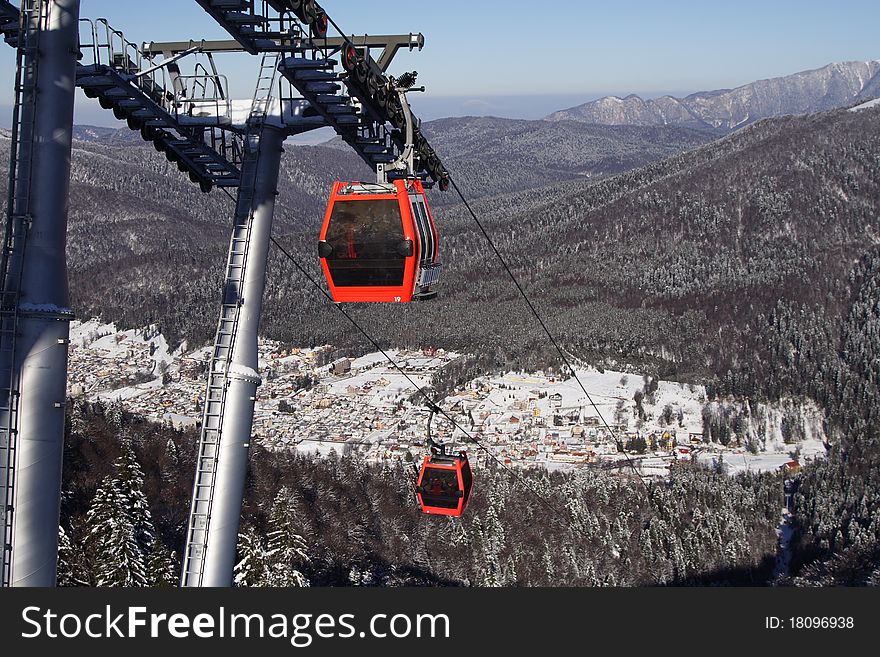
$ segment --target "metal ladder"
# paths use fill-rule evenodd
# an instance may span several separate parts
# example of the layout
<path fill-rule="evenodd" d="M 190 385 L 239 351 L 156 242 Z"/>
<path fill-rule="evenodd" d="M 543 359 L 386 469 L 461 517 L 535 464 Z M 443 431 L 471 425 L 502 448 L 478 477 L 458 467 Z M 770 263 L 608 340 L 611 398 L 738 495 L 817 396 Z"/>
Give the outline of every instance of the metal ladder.
<path fill-rule="evenodd" d="M 19 391 L 15 371 L 16 350 L 19 316 L 19 306 L 26 240 L 30 225 L 30 194 L 34 143 L 33 136 L 39 39 L 44 20 L 43 3 L 38 0 L 23 0 L 20 13 L 19 37 L 16 60 L 15 95 L 10 156 L 8 197 L 0 275 L 2 290 L 0 294 L 0 415 L 3 419 L 0 425 L 0 517 L 2 548 L 0 552 L 0 586 L 9 587 L 11 582 L 11 563 L 15 494 L 17 434 Z M 26 137 L 22 144 L 22 133 Z"/>
<path fill-rule="evenodd" d="M 251 236 L 253 218 L 252 205 L 255 188 L 261 134 L 272 100 L 278 62 L 278 53 L 266 53 L 263 57 L 248 124 L 241 181 L 235 215 L 235 223 L 228 256 L 221 314 L 216 334 L 207 383 L 196 473 L 181 583 L 185 586 L 202 586 L 204 567 L 216 480 L 216 468 L 219 457 L 222 426 L 231 365 L 240 316 L 240 303 Z"/>

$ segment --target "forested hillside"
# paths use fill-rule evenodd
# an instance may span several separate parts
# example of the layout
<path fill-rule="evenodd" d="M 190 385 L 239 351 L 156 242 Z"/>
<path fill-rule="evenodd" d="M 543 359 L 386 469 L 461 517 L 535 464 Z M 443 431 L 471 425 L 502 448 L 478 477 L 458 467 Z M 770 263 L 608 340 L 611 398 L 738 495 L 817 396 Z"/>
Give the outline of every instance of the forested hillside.
<path fill-rule="evenodd" d="M 576 180 L 488 197 L 486 180 L 456 176 L 561 343 L 579 359 L 601 364 L 624 363 L 670 378 L 706 381 L 711 396 L 754 400 L 806 395 L 825 409 L 834 443 L 827 462 L 809 466 L 795 483 L 795 556 L 790 581 L 797 584 L 876 583 L 880 541 L 877 438 L 880 330 L 880 109 L 769 120 L 684 154 L 600 181 Z M 660 583 L 768 581 L 782 483 L 777 478 L 722 479 L 707 471 L 684 469 L 651 492 L 601 474 L 527 475 L 563 512 L 564 522 L 502 471 L 486 470 L 470 516 L 460 524 L 428 523 L 412 507 L 404 474 L 368 468 L 357 461 L 304 461 L 258 451 L 254 461 L 245 526 L 251 565 L 241 581 L 265 584 L 268 571 L 314 583 Z M 78 145 L 74 178 L 70 249 L 73 303 L 80 316 L 100 313 L 129 327 L 156 322 L 170 339 L 203 342 L 213 333 L 231 203 L 218 193 L 201 196 L 154 154 L 141 148 Z M 71 581 L 116 581 L 112 565 L 87 563 L 107 551 L 76 552 L 104 512 L 88 512 L 97 499 L 116 509 L 139 505 L 130 456 L 113 466 L 122 439 L 145 469 L 144 487 L 150 504 L 152 529 L 141 514 L 128 555 L 145 561 L 143 581 L 157 583 L 170 571 L 168 550 L 179 550 L 188 503 L 194 438 L 101 412 L 74 417 L 65 504 Z M 497 367 L 534 368 L 554 360 L 545 339 L 461 206 L 437 208 L 445 270 L 441 296 L 433 302 L 402 306 L 354 305 L 350 311 L 385 345 L 417 347 L 432 344 L 479 355 L 461 366 L 461 376 Z M 305 266 L 318 276 L 314 247 L 328 182 L 334 177 L 365 176 L 362 165 L 336 149 L 292 149 L 286 161 L 276 230 Z M 279 254 L 272 253 L 262 333 L 298 346 L 331 343 L 355 351 L 367 345 Z M 271 549 L 265 531 L 274 515 L 292 519 Z M 265 561 L 279 544 L 292 559 L 286 566 Z M 339 564 L 359 563 L 357 573 Z"/>
<path fill-rule="evenodd" d="M 562 475 L 528 471 L 519 477 L 493 467 L 479 468 L 469 512 L 460 519 L 423 516 L 415 502 L 413 465 L 372 466 L 355 457 L 318 459 L 256 449 L 252 454 L 241 532 L 236 580 L 241 585 L 391 586 L 408 585 L 500 586 L 609 586 L 767 583 L 775 562 L 775 529 L 781 498 L 781 479 L 776 475 L 728 476 L 688 464 L 675 471 L 669 481 L 647 485 L 594 470 Z M 195 436 L 125 415 L 116 408 L 76 404 L 71 408 L 64 476 L 63 543 L 59 580 L 63 585 L 165 585 L 173 583 L 185 531 L 195 453 Z"/>
<path fill-rule="evenodd" d="M 85 140 L 74 143 L 68 252 L 73 303 L 80 316 L 100 314 L 130 327 L 157 321 L 172 341 L 206 342 L 213 333 L 214 313 L 225 259 L 232 202 L 220 189 L 204 196 L 164 158 L 127 132 L 83 127 L 75 133 Z M 494 119 L 450 119 L 426 124 L 425 130 L 436 134 L 451 162 L 464 170 L 456 173 L 474 197 L 498 194 L 511 189 L 532 189 L 558 179 L 579 179 L 629 169 L 706 142 L 710 136 L 682 129 L 614 128 Z M 275 234 L 296 234 L 303 261 L 313 264 L 315 242 L 333 179 L 366 179 L 374 176 L 349 148 L 288 146 L 282 162 Z M 297 301 L 303 281 L 294 281 L 292 290 L 269 279 L 269 297 L 285 305 L 278 307 L 268 304 L 267 312 L 287 324 L 292 310 L 286 305 Z M 451 192 L 432 196 L 437 205 L 454 203 Z M 8 141 L 0 140 L 0 162 L 4 167 L 8 158 Z M 330 341 L 333 336 L 322 337 L 304 334 L 293 341 Z M 267 335 L 277 334 L 277 320 L 266 318 Z M 5 190 L 6 178 L 1 176 L 0 190 Z M 308 291 L 312 311 L 316 298 Z"/>
<path fill-rule="evenodd" d="M 690 150 L 713 140 L 717 135 L 703 131 L 674 127 L 599 126 L 573 122 L 555 123 L 485 117 L 445 118 L 424 124 L 423 130 L 456 179 L 466 182 L 472 197 L 494 196 L 536 188 L 569 180 L 596 179 L 630 170 Z M 435 204 L 458 203 L 458 198 L 453 194 L 435 194 Z"/>
<path fill-rule="evenodd" d="M 876 382 L 852 354 L 874 354 L 876 335 L 860 328 L 876 260 L 880 188 L 880 109 L 769 120 L 696 150 L 598 182 L 574 181 L 478 200 L 474 205 L 552 328 L 573 355 L 589 361 L 615 360 L 637 364 L 664 375 L 715 382 L 715 392 L 764 397 L 806 393 L 824 404 L 850 406 L 872 396 Z M 232 203 L 218 192 L 202 196 L 151 150 L 80 143 L 75 158 L 69 250 L 74 307 L 81 316 L 100 314 L 132 327 L 155 321 L 172 341 L 204 342 L 212 335 L 226 246 L 225 223 Z M 399 306 L 364 305 L 351 310 L 383 344 L 417 347 L 429 343 L 483 355 L 490 364 L 535 367 L 545 359 L 546 341 L 461 207 L 437 209 L 444 273 L 441 297 L 432 303 Z M 331 148 L 289 147 L 283 170 L 276 229 L 304 265 L 318 275 L 314 246 L 328 182 L 336 176 L 359 176 L 365 168 L 348 153 Z M 294 344 L 335 344 L 359 348 L 360 340 L 290 264 L 273 251 L 267 290 L 263 334 Z M 472 195 L 472 180 L 460 177 L 461 188 Z"/>

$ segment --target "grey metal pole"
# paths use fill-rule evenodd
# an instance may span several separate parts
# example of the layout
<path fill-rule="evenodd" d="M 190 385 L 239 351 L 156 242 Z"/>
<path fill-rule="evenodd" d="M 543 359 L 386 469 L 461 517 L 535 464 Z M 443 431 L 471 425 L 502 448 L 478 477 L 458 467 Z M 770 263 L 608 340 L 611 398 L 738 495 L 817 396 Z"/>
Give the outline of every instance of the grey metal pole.
<path fill-rule="evenodd" d="M 199 481 L 206 473 L 207 463 L 200 461 L 197 468 L 193 507 L 182 581 L 182 586 L 229 587 L 232 582 L 257 388 L 260 383 L 257 344 L 270 240 L 284 136 L 280 130 L 263 126 L 257 157 L 243 163 L 231 252 L 236 250 L 235 240 L 242 240 L 240 229 L 252 216 L 238 300 L 239 309 L 231 359 L 226 373 L 227 385 L 220 426 L 220 437 L 213 469 L 211 500 L 203 529 L 192 530 L 199 524 Z M 232 257 L 227 279 L 234 278 L 235 261 Z M 234 300 L 225 298 L 224 309 Z M 249 180 L 253 180 L 252 194 L 248 187 Z"/>
<path fill-rule="evenodd" d="M 39 49 L 27 57 L 37 57 L 34 101 L 23 106 L 21 140 L 33 139 L 32 157 L 21 160 L 17 179 L 23 182 L 15 199 L 15 213 L 27 216 L 18 308 L 18 328 L 12 374 L 18 382 L 18 396 L 12 536 L 11 586 L 46 587 L 55 586 L 63 452 L 69 330 L 72 312 L 69 308 L 66 251 L 69 182 L 80 0 L 41 0 L 40 11 L 35 11 L 33 20 L 45 19 L 39 38 Z"/>

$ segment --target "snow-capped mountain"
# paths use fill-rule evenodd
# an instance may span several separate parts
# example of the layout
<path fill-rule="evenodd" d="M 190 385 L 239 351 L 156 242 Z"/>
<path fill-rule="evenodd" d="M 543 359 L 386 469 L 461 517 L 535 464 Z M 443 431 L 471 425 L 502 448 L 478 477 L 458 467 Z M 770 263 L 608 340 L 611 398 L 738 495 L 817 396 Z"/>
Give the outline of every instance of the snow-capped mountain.
<path fill-rule="evenodd" d="M 870 61 L 837 63 L 787 76 L 757 81 L 734 89 L 695 93 L 684 98 L 665 96 L 651 100 L 645 100 L 635 94 L 623 98 L 609 96 L 572 108 L 554 113 L 545 118 L 549 121 L 561 121 L 565 120 L 608 125 L 664 125 L 730 131 L 764 118 L 792 114 L 802 114 L 833 109 L 880 95 L 880 59 Z"/>

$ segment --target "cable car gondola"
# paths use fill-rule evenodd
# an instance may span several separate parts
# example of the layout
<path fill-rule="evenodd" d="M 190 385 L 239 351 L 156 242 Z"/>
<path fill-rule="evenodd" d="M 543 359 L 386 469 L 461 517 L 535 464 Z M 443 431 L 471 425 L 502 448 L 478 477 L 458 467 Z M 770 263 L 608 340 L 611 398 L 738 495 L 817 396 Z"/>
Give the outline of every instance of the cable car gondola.
<path fill-rule="evenodd" d="M 428 435 L 427 442 L 432 452 L 423 459 L 416 484 L 416 494 L 423 513 L 458 517 L 462 515 L 467 506 L 473 482 L 473 477 L 468 458 L 464 451 L 454 455 L 447 454 L 445 445 L 436 444 L 431 438 L 430 425 L 434 412 L 433 407 L 428 420 Z"/>
<path fill-rule="evenodd" d="M 319 255 L 333 300 L 339 302 L 410 302 L 413 298 L 424 299 L 437 295 L 430 287 L 439 279 L 438 244 L 437 233 L 420 179 L 414 178 L 382 183 L 336 182 L 333 187 L 320 236 Z"/>
<path fill-rule="evenodd" d="M 424 513 L 458 517 L 462 515 L 468 503 L 473 478 L 467 455 L 463 451 L 457 455 L 433 454 L 425 457 L 420 472 L 416 488 L 418 500 Z"/>

